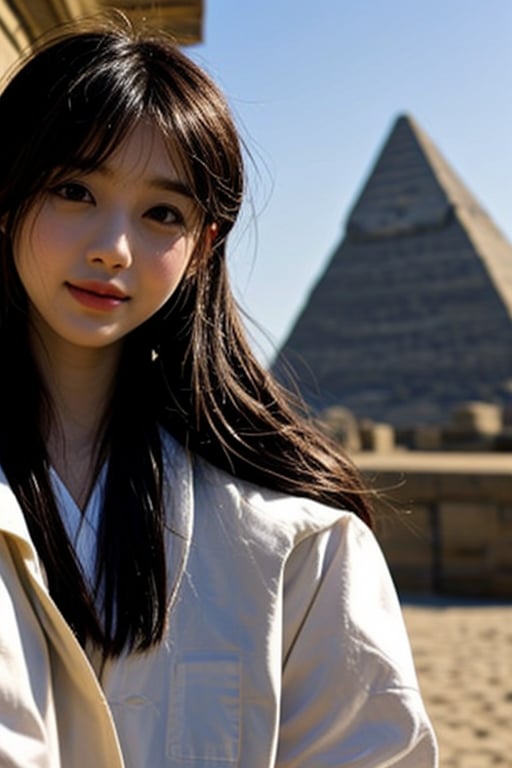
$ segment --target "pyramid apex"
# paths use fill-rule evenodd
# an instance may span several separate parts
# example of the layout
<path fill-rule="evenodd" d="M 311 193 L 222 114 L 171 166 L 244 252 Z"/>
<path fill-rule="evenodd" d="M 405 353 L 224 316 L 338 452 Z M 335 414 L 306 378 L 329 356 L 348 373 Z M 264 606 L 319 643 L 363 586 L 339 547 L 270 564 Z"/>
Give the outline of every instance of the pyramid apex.
<path fill-rule="evenodd" d="M 416 131 L 419 127 L 417 122 L 413 115 L 407 112 L 397 114 L 392 123 L 392 127 L 389 136 L 394 132 L 397 128 L 407 126 L 411 130 Z"/>
<path fill-rule="evenodd" d="M 396 118 L 363 189 L 349 216 L 346 234 L 357 237 L 373 237 L 387 235 L 393 236 L 441 226 L 453 214 L 454 208 L 463 207 L 484 213 L 477 202 L 411 114 L 402 112 Z"/>
<path fill-rule="evenodd" d="M 395 124 L 397 124 L 400 122 L 405 122 L 413 124 L 415 123 L 415 121 L 412 115 L 406 112 L 405 112 L 398 115 L 395 120 Z"/>

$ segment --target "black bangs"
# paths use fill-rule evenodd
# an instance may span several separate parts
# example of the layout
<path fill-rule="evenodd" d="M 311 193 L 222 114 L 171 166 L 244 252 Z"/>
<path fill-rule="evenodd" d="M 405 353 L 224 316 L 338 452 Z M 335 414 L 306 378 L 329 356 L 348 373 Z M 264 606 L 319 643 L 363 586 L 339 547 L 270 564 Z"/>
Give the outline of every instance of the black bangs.
<path fill-rule="evenodd" d="M 123 56 L 122 41 L 110 39 L 107 48 L 103 37 L 84 35 L 70 42 L 65 40 L 43 51 L 25 66 L 4 91 L 0 100 L 0 120 L 3 135 L 0 150 L 0 208 L 4 211 L 18 207 L 41 191 L 55 173 L 70 168 L 93 169 L 102 163 L 144 115 L 148 101 L 148 79 L 143 61 L 138 61 L 126 47 Z M 112 57 L 112 43 L 118 43 L 118 57 Z"/>
<path fill-rule="evenodd" d="M 219 242 L 225 238 L 238 213 L 243 192 L 243 165 L 238 138 L 227 104 L 211 80 L 168 41 L 118 33 L 84 32 L 50 42 L 33 54 L 11 80 L 0 97 L 0 124 L 2 128 L 0 147 L 0 216 L 5 216 L 11 232 L 28 207 L 55 177 L 72 169 L 93 170 L 103 163 L 140 120 L 149 121 L 160 131 L 189 178 L 197 202 L 207 216 L 218 224 Z"/>

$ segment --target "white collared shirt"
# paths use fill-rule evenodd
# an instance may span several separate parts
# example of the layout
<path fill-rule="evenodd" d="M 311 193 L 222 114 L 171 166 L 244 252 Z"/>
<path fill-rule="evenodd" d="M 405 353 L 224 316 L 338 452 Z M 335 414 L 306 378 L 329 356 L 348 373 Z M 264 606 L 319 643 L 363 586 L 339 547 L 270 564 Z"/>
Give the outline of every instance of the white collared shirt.
<path fill-rule="evenodd" d="M 93 487 L 83 513 L 53 466 L 50 470 L 50 478 L 57 506 L 70 541 L 73 546 L 87 584 L 93 590 L 95 581 L 98 532 L 106 479 L 107 466 L 104 465 Z"/>

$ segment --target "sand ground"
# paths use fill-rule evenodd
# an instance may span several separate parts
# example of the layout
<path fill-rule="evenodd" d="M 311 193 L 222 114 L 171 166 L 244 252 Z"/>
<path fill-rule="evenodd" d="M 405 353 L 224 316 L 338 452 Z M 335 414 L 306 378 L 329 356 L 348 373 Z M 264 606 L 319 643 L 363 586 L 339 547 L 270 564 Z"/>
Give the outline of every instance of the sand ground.
<path fill-rule="evenodd" d="M 415 601 L 403 600 L 403 610 L 411 641 L 421 688 L 427 708 L 437 734 L 440 748 L 440 768 L 512 768 L 512 603 L 505 605 L 478 603 L 451 603 L 447 600 Z"/>

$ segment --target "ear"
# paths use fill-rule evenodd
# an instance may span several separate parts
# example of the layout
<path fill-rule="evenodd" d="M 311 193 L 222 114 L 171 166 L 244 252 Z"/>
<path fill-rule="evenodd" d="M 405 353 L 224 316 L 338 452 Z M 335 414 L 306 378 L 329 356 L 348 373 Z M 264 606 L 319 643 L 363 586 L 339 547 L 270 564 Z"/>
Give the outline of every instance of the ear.
<path fill-rule="evenodd" d="M 218 235 L 218 225 L 216 222 L 212 222 L 207 228 L 206 234 L 208 249 L 209 251 L 213 247 L 216 239 Z"/>

